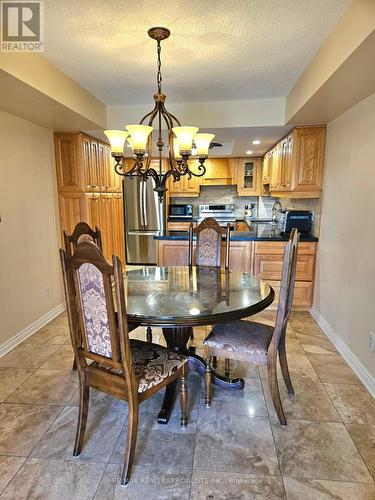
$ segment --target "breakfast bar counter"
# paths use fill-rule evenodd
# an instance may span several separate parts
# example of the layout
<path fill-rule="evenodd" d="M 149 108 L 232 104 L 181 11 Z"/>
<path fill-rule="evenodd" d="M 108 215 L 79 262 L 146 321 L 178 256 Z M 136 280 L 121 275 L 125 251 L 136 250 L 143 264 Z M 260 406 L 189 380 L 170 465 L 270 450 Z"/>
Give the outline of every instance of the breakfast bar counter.
<path fill-rule="evenodd" d="M 268 282 L 275 291 L 276 297 L 272 307 L 277 307 L 281 278 L 281 273 L 284 247 L 289 237 L 272 228 L 272 223 L 254 224 L 251 231 L 232 231 L 230 245 L 230 271 L 250 273 Z M 310 234 L 301 234 L 299 246 L 293 309 L 298 310 L 309 310 L 312 304 L 314 281 L 315 261 L 318 238 Z M 188 252 L 189 244 L 187 232 L 168 232 L 164 235 L 155 237 L 157 261 L 157 266 L 179 266 L 188 264 Z M 222 269 L 224 269 L 225 239 L 223 236 Z"/>

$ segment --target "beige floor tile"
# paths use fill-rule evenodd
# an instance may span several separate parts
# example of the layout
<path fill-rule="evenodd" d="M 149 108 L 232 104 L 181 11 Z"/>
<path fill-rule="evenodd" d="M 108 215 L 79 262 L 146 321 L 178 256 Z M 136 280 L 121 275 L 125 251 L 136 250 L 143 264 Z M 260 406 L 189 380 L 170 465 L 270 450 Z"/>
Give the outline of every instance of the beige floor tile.
<path fill-rule="evenodd" d="M 339 384 L 326 384 L 325 385 L 330 397 L 334 404 L 342 419 L 346 423 L 375 424 L 375 400 L 365 388 L 361 385 Z"/>
<path fill-rule="evenodd" d="M 321 480 L 297 479 L 293 478 L 283 478 L 288 500 L 347 500 L 373 500 L 375 497 L 375 484 L 359 484 L 347 482 L 341 482 Z"/>
<path fill-rule="evenodd" d="M 119 500 L 123 499 L 134 500 L 188 500 L 190 487 L 191 470 L 187 469 L 175 469 L 163 466 L 159 468 L 138 466 L 133 467 L 130 481 L 126 487 L 122 487 L 120 483 L 121 479 L 121 466 L 116 464 L 108 464 L 105 473 L 95 496 L 95 500 L 114 499 Z"/>
<path fill-rule="evenodd" d="M 23 500 L 39 500 L 43 499 L 54 500 L 91 500 L 98 486 L 105 468 L 105 464 L 100 464 L 79 462 L 37 459 L 29 458 L 24 464 L 6 489 L 2 495 L 2 499 Z"/>
<path fill-rule="evenodd" d="M 283 476 L 304 478 L 327 479 L 339 481 L 364 482 L 373 482 L 365 464 L 354 445 L 344 425 L 339 423 L 323 422 L 314 422 L 289 419 L 287 427 L 281 427 L 277 419 L 271 419 L 273 432 L 281 470 Z"/>
<path fill-rule="evenodd" d="M 327 338 L 319 326 L 314 320 L 309 313 L 299 312 L 301 313 L 292 313 L 289 324 L 290 324 L 293 330 L 296 335 L 302 334 L 303 335 L 307 335 L 311 337 Z"/>
<path fill-rule="evenodd" d="M 36 343 L 41 344 L 56 344 L 61 345 L 70 339 L 69 328 L 68 326 L 56 325 L 51 326 L 50 324 L 41 329 L 24 341 L 24 344 Z"/>
<path fill-rule="evenodd" d="M 375 425 L 347 424 L 347 428 L 351 437 L 365 462 L 375 481 Z"/>
<path fill-rule="evenodd" d="M 74 394 L 78 387 L 78 378 L 77 373 L 67 370 L 53 370 L 39 369 L 25 382 L 15 390 L 7 400 L 7 402 L 34 404 L 61 405 L 65 405 Z"/>
<path fill-rule="evenodd" d="M 0 495 L 17 472 L 26 459 L 22 457 L 4 456 L 0 456 Z"/>
<path fill-rule="evenodd" d="M 316 421 L 341 422 L 339 415 L 326 392 L 324 386 L 318 381 L 314 381 L 307 379 L 297 379 L 293 381 L 294 392 L 294 396 L 288 395 L 285 385 L 281 380 L 280 385 L 280 393 L 285 414 L 287 418 Z M 263 381 L 264 392 L 269 413 L 272 418 L 276 416 L 267 381 Z"/>
<path fill-rule="evenodd" d="M 96 462 L 103 462 L 107 463 L 112 453 L 122 428 L 126 419 L 126 413 L 117 410 L 109 409 L 104 406 L 102 407 L 93 407 L 89 408 L 88 420 L 84 444 L 79 460 L 84 460 Z M 57 459 L 70 460 L 76 460 L 73 456 L 73 450 L 78 417 L 78 408 L 66 406 L 61 413 L 30 455 L 35 458 Z"/>
<path fill-rule="evenodd" d="M 352 370 L 343 359 L 340 355 L 336 354 L 310 354 L 309 358 L 314 368 L 322 382 L 337 384 L 360 384 L 360 382 Z"/>
<path fill-rule="evenodd" d="M 308 379 L 318 381 L 318 377 L 316 372 L 313 367 L 307 355 L 292 354 L 287 356 L 290 375 L 292 380 L 292 382 L 297 379 Z M 263 379 L 267 379 L 267 369 L 266 365 L 261 365 L 257 368 L 259 368 L 260 377 Z M 278 378 L 281 385 L 283 382 L 282 374 L 278 362 L 277 368 L 278 374 Z"/>
<path fill-rule="evenodd" d="M 0 367 L 19 368 L 38 368 L 55 352 L 59 349 L 59 345 L 46 344 L 41 346 L 36 343 L 34 344 L 29 344 L 23 343 L 1 358 L 0 359 Z"/>
<path fill-rule="evenodd" d="M 50 369 L 54 370 L 61 369 L 71 369 L 73 365 L 74 355 L 72 347 L 71 347 L 70 343 L 61 346 L 58 351 L 53 354 L 47 360 L 40 368 L 43 369 Z"/>
<path fill-rule="evenodd" d="M 193 461 L 195 433 L 187 432 L 175 432 L 168 430 L 168 426 L 160 425 L 160 430 L 154 430 L 147 428 L 141 428 L 138 434 L 136 450 L 134 462 L 135 465 L 150 466 L 157 464 L 161 464 L 166 467 L 191 468 Z M 116 444 L 114 451 L 110 459 L 110 463 L 117 463 L 122 464 L 124 459 L 124 451 L 127 428 L 126 423 Z"/>
<path fill-rule="evenodd" d="M 62 407 L 55 406 L 37 405 L 11 404 L 4 403 L 0 407 L 0 454 L 26 456 L 30 453 L 62 409 Z"/>
<path fill-rule="evenodd" d="M 48 324 L 49 326 L 60 325 L 64 326 L 68 326 L 68 319 L 67 312 L 65 311 L 57 317 Z"/>
<path fill-rule="evenodd" d="M 126 402 L 115 397 L 105 393 L 92 388 L 90 388 L 90 394 L 89 398 L 90 402 L 90 407 L 104 407 L 108 409 L 116 410 L 117 409 L 127 413 L 127 404 Z M 68 402 L 68 406 L 79 406 L 79 390 L 77 390 L 72 397 Z"/>
<path fill-rule="evenodd" d="M 4 401 L 12 392 L 28 378 L 33 374 L 35 370 L 31 369 L 11 368 L 0 368 L 0 401 Z"/>
<path fill-rule="evenodd" d="M 286 349 L 287 355 L 300 354 L 304 355 L 306 353 L 305 352 L 300 343 L 298 338 L 296 336 L 292 336 L 287 334 L 286 339 Z"/>
<path fill-rule="evenodd" d="M 194 471 L 192 477 L 191 500 L 212 499 L 225 499 L 246 500 L 250 499 L 259 500 L 280 500 L 285 498 L 283 483 L 281 478 L 271 477 L 260 478 L 253 475 L 208 471 Z"/>
<path fill-rule="evenodd" d="M 258 476 L 274 476 L 279 475 L 279 469 L 269 422 L 268 418 L 259 417 L 253 418 L 246 416 L 237 415 L 234 407 L 232 413 L 223 415 L 219 418 L 213 420 L 208 413 L 200 411 L 198 421 L 198 427 L 194 461 L 194 469 L 254 474 Z"/>
<path fill-rule="evenodd" d="M 216 386 L 212 386 L 212 403 L 210 408 L 205 408 L 205 383 L 202 384 L 200 403 L 200 413 L 208 416 L 212 415 L 213 420 L 219 418 L 223 415 L 233 413 L 234 407 L 236 415 L 242 415 L 251 417 L 258 416 L 267 416 L 268 414 L 263 393 L 261 382 L 259 378 L 249 378 L 245 380 L 245 386 L 243 390 L 228 390 L 220 388 Z"/>
<path fill-rule="evenodd" d="M 297 334 L 298 340 L 304 351 L 308 354 L 329 354 L 333 353 L 337 354 L 336 350 L 332 343 L 327 338 L 318 336 L 312 336 L 308 334 Z"/>

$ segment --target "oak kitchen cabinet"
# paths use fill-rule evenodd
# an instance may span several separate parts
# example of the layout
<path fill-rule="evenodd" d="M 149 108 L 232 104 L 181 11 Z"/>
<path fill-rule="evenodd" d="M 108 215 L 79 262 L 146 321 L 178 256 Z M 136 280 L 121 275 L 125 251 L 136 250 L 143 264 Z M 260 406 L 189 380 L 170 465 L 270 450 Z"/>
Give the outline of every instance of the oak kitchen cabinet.
<path fill-rule="evenodd" d="M 238 196 L 257 196 L 261 195 L 262 167 L 262 159 L 249 157 L 250 158 L 236 158 L 231 160 L 233 171 L 233 181 L 237 186 L 237 190 Z"/>
<path fill-rule="evenodd" d="M 314 127 L 297 127 L 279 142 L 269 151 L 263 156 L 263 168 L 262 181 L 263 185 L 268 186 L 270 195 L 280 197 L 311 198 L 320 197 L 323 183 L 324 156 L 325 148 L 326 127 L 316 126 Z"/>
<path fill-rule="evenodd" d="M 97 226 L 102 230 L 103 252 L 107 259 L 111 259 L 113 254 L 118 255 L 122 262 L 125 262 L 123 210 L 121 179 L 114 171 L 113 163 L 110 146 L 94 138 L 82 133 L 55 133 L 54 138 L 61 229 L 71 233 L 78 222 L 85 221 L 92 226 Z"/>
<path fill-rule="evenodd" d="M 230 249 L 230 270 L 251 273 L 263 279 L 275 289 L 276 299 L 270 308 L 276 308 L 280 289 L 283 254 L 286 242 L 271 241 L 231 240 Z M 316 242 L 299 242 L 293 309 L 298 310 L 309 310 L 312 304 L 312 300 L 314 281 L 314 274 L 316 250 Z M 156 240 L 157 250 L 157 262 L 159 266 L 178 265 L 188 265 L 188 240 L 177 240 L 167 239 Z M 224 268 L 225 243 L 223 241 L 222 262 L 222 268 Z"/>

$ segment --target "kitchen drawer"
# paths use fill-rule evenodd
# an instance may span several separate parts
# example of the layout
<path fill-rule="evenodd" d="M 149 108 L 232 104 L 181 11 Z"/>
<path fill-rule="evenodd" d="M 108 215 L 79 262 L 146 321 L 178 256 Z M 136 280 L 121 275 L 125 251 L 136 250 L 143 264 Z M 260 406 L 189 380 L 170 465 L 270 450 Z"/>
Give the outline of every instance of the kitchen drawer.
<path fill-rule="evenodd" d="M 283 263 L 283 255 L 270 255 L 254 254 L 253 269 L 254 275 L 258 276 L 267 281 L 270 280 L 281 280 L 282 267 Z M 312 281 L 314 276 L 315 255 L 303 255 L 298 255 L 297 261 L 296 280 L 301 281 Z"/>
<path fill-rule="evenodd" d="M 275 255 L 279 254 L 283 255 L 285 246 L 287 242 L 260 241 L 255 241 L 254 252 L 256 254 L 270 254 Z M 298 246 L 298 254 L 300 255 L 302 254 L 315 255 L 316 251 L 316 242 L 300 242 Z"/>
<path fill-rule="evenodd" d="M 308 310 L 312 307 L 313 289 L 313 283 L 311 282 L 296 281 L 295 284 L 294 295 L 292 309 L 295 310 Z M 275 293 L 275 299 L 270 308 L 275 309 L 277 308 L 280 290 L 280 281 L 268 281 L 267 283 L 274 289 Z"/>
<path fill-rule="evenodd" d="M 185 222 L 179 221 L 181 222 L 167 222 L 167 229 L 170 231 L 188 231 L 190 226 L 191 222 Z M 195 226 L 195 223 L 192 224 Z"/>

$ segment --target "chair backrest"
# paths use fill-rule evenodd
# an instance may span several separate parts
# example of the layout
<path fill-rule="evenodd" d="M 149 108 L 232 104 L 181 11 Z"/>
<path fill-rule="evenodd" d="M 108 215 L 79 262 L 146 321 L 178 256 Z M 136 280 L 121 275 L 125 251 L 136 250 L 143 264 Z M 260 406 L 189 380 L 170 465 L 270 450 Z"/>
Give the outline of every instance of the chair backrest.
<path fill-rule="evenodd" d="M 90 241 L 96 244 L 102 252 L 102 247 L 101 230 L 96 226 L 94 231 L 86 222 L 79 222 L 75 227 L 72 234 L 70 235 L 65 231 L 63 232 L 64 238 L 64 242 L 65 250 L 68 256 L 71 257 L 76 248 L 79 243 L 86 241 Z"/>
<path fill-rule="evenodd" d="M 293 228 L 288 242 L 285 247 L 283 261 L 281 285 L 274 334 L 271 343 L 277 352 L 281 337 L 285 336 L 288 322 L 292 307 L 293 301 L 298 250 L 299 234 L 296 228 Z"/>
<path fill-rule="evenodd" d="M 223 232 L 222 228 L 214 218 L 205 218 L 195 229 L 191 223 L 189 229 L 189 266 L 193 266 L 193 234 L 196 234 L 195 264 L 198 266 L 221 267 L 221 258 L 222 246 L 221 244 Z M 225 268 L 229 270 L 230 232 L 230 224 L 228 224 L 226 230 L 226 245 Z"/>
<path fill-rule="evenodd" d="M 78 245 L 72 257 L 68 257 L 64 250 L 60 250 L 60 255 L 62 267 L 69 322 L 73 346 L 79 371 L 87 366 L 87 358 L 110 366 L 114 368 L 120 368 L 130 382 L 135 380 L 132 368 L 131 356 L 125 307 L 124 285 L 122 271 L 122 265 L 118 257 L 114 256 L 112 265 L 106 260 L 98 247 L 93 242 L 83 242 Z M 76 317 L 78 321 L 78 329 L 73 323 Z M 114 312 L 116 303 L 117 314 Z"/>

